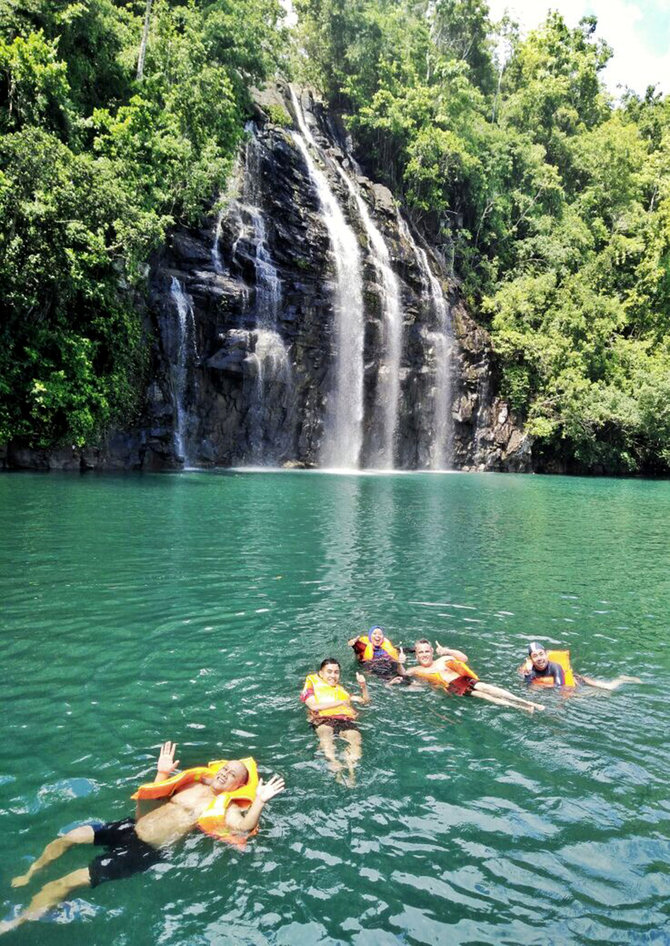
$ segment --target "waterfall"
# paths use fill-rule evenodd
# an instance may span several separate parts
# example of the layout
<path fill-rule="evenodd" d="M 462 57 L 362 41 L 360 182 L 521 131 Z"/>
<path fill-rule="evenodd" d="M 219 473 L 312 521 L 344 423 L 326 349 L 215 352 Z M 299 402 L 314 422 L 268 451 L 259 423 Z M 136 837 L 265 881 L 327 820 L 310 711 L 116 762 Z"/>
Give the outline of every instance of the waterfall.
<path fill-rule="evenodd" d="M 346 221 L 339 204 L 324 174 L 317 166 L 310 153 L 310 146 L 318 155 L 319 149 L 305 122 L 301 107 L 292 87 L 290 92 L 299 132 L 293 132 L 293 138 L 303 157 L 310 177 L 316 189 L 335 259 L 336 277 L 335 304 L 335 383 L 326 408 L 326 427 L 321 455 L 322 464 L 329 467 L 355 468 L 359 466 L 362 438 L 364 382 L 363 365 L 364 335 L 364 315 L 360 253 L 356 235 Z"/>
<path fill-rule="evenodd" d="M 226 212 L 231 213 L 237 225 L 237 234 L 231 248 L 230 257 L 246 273 L 253 264 L 254 307 L 252 311 L 255 322 L 254 328 L 246 333 L 247 349 L 245 380 L 245 398 L 247 405 L 246 429 L 248 444 L 248 460 L 254 464 L 278 463 L 290 453 L 293 427 L 295 423 L 293 371 L 287 347 L 278 330 L 277 324 L 282 302 L 282 284 L 269 247 L 265 215 L 262 208 L 260 143 L 253 123 L 247 123 L 245 130 L 248 136 L 245 150 L 240 199 L 230 197 L 226 210 L 218 216 L 215 229 L 212 256 L 216 272 L 224 272 L 218 249 L 222 222 Z M 245 291 L 245 311 L 250 302 Z"/>
<path fill-rule="evenodd" d="M 435 353 L 434 384 L 433 434 L 430 452 L 430 468 L 436 470 L 450 469 L 453 463 L 452 375 L 452 363 L 454 344 L 450 311 L 440 283 L 431 268 L 426 251 L 417 245 L 404 219 L 399 214 L 398 218 L 400 232 L 413 249 L 424 285 L 429 290 L 431 303 L 438 330 L 430 333 L 429 337 Z"/>
<path fill-rule="evenodd" d="M 222 274 L 224 270 L 223 264 L 219 247 L 219 242 L 221 237 L 223 217 L 224 219 L 225 209 L 222 208 L 218 213 L 215 224 L 211 251 L 212 263 L 214 270 L 217 274 Z"/>
<path fill-rule="evenodd" d="M 436 364 L 435 369 L 434 431 L 431 452 L 431 469 L 451 469 L 453 461 L 452 377 L 452 361 L 454 344 L 450 312 L 441 286 L 438 279 L 430 268 L 426 252 L 422 247 L 416 247 L 430 282 L 432 300 L 438 326 L 434 339 Z"/>
<path fill-rule="evenodd" d="M 290 436 L 292 424 L 292 396 L 293 380 L 291 363 L 284 342 L 276 331 L 265 329 L 257 329 L 252 333 L 255 338 L 255 349 L 248 359 L 253 379 L 253 386 L 248 419 L 248 434 L 250 445 L 250 459 L 253 464 L 275 463 L 285 456 L 290 446 Z M 269 439 L 267 430 L 277 431 L 276 437 Z"/>
<path fill-rule="evenodd" d="M 255 372 L 255 382 L 249 417 L 248 429 L 252 463 L 278 462 L 289 446 L 286 428 L 292 414 L 293 382 L 291 364 L 285 343 L 277 331 L 277 321 L 282 295 L 281 281 L 269 251 L 264 216 L 259 208 L 246 206 L 241 209 L 248 215 L 253 232 L 256 307 L 255 349 L 249 360 Z M 273 413 L 283 406 L 282 417 L 276 418 L 276 423 L 270 423 Z M 277 431 L 276 439 L 272 443 L 267 434 L 268 429 Z"/>
<path fill-rule="evenodd" d="M 335 162 L 334 166 L 354 199 L 369 242 L 373 262 L 381 281 L 381 299 L 383 322 L 383 354 L 380 361 L 376 400 L 376 413 L 381 416 L 381 434 L 378 456 L 373 459 L 373 465 L 388 469 L 394 467 L 396 437 L 398 424 L 403 320 L 399 282 L 392 268 L 389 251 L 386 242 L 371 217 L 366 204 L 357 187 L 340 165 Z"/>
<path fill-rule="evenodd" d="M 195 387 L 195 380 L 191 371 L 198 356 L 197 352 L 193 306 L 191 299 L 180 280 L 173 276 L 171 280 L 171 296 L 177 312 L 177 342 L 176 361 L 171 362 L 171 375 L 176 414 L 175 443 L 175 453 L 187 466 L 189 461 L 189 417 L 186 405 L 190 386 Z"/>

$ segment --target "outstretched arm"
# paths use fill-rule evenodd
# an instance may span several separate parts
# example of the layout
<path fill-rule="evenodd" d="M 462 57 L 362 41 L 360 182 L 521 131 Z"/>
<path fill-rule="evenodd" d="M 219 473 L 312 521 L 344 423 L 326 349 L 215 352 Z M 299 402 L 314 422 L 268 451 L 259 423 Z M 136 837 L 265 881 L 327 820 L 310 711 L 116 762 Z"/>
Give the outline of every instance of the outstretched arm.
<path fill-rule="evenodd" d="M 458 650 L 444 647 L 436 641 L 436 653 L 440 656 L 450 656 L 462 662 L 467 664 L 468 658 L 466 654 Z"/>
<path fill-rule="evenodd" d="M 575 678 L 580 682 L 586 685 L 596 688 L 611 691 L 618 689 L 624 683 L 640 683 L 643 681 L 640 678 L 626 675 L 621 675 L 611 681 L 603 681 L 587 676 L 575 674 Z"/>
<path fill-rule="evenodd" d="M 285 788 L 284 778 L 274 774 L 266 784 L 261 778 L 258 784 L 256 796 L 250 807 L 243 811 L 236 805 L 230 805 L 226 813 L 225 822 L 228 827 L 237 832 L 246 833 L 253 831 L 259 822 L 262 811 L 266 803 Z"/>

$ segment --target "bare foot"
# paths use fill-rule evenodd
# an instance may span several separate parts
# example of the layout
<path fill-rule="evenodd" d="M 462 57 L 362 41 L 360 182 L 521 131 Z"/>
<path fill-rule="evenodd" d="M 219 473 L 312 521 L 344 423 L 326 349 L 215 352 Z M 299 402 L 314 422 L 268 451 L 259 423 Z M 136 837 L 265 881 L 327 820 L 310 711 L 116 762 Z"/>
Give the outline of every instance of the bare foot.
<path fill-rule="evenodd" d="M 26 874 L 22 875 L 16 877 L 11 880 L 11 886 L 14 888 L 21 887 L 27 885 L 31 878 L 31 873 L 27 872 Z"/>

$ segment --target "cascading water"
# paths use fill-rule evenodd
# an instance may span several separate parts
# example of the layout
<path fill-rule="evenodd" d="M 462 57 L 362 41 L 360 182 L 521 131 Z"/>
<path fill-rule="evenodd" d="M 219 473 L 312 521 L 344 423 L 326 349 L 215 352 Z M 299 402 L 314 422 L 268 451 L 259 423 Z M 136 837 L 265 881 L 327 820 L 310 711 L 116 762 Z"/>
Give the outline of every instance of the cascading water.
<path fill-rule="evenodd" d="M 219 246 L 222 229 L 222 224 L 225 212 L 224 207 L 218 212 L 215 224 L 211 251 L 212 263 L 214 270 L 218 275 L 224 272 L 224 268 Z"/>
<path fill-rule="evenodd" d="M 336 280 L 335 297 L 335 376 L 333 390 L 328 399 L 324 440 L 320 459 L 324 466 L 338 468 L 355 468 L 359 466 L 363 435 L 362 429 L 364 384 L 363 363 L 364 331 L 364 314 L 361 265 L 358 241 L 354 232 L 348 224 L 326 177 L 316 164 L 310 152 L 310 146 L 317 155 L 321 153 L 307 126 L 295 92 L 291 87 L 291 97 L 299 132 L 293 132 L 293 138 L 305 161 L 310 178 L 316 189 L 335 259 Z"/>
<path fill-rule="evenodd" d="M 180 280 L 173 276 L 171 280 L 171 296 L 177 312 L 177 332 L 176 360 L 171 363 L 172 384 L 176 415 L 175 438 L 175 453 L 186 466 L 189 461 L 189 416 L 186 402 L 189 395 L 194 393 L 195 381 L 192 370 L 197 359 L 197 352 L 193 303 Z"/>
<path fill-rule="evenodd" d="M 222 273 L 223 267 L 218 248 L 223 218 L 226 212 L 232 212 L 237 222 L 237 236 L 231 247 L 231 258 L 242 270 L 253 264 L 255 328 L 245 334 L 249 352 L 245 361 L 248 369 L 245 375 L 245 398 L 248 404 L 247 423 L 248 461 L 254 464 L 276 463 L 290 454 L 291 430 L 294 425 L 293 376 L 288 350 L 278 330 L 277 323 L 282 301 L 282 285 L 269 248 L 265 217 L 260 205 L 260 147 L 253 123 L 248 123 L 245 129 L 249 137 L 246 144 L 242 188 L 242 202 L 231 200 L 228 207 L 217 218 L 212 255 L 215 270 Z M 245 292 L 245 307 L 249 297 Z"/>
<path fill-rule="evenodd" d="M 430 468 L 436 470 L 450 469 L 453 462 L 452 378 L 452 363 L 454 344 L 450 310 L 439 281 L 431 269 L 426 251 L 417 245 L 404 219 L 398 214 L 399 229 L 402 236 L 412 248 L 421 274 L 423 284 L 429 292 L 437 330 L 427 334 L 434 350 L 434 404 L 432 438 L 430 449 Z"/>
<path fill-rule="evenodd" d="M 378 445 L 371 458 L 371 465 L 387 469 L 394 467 L 395 450 L 399 410 L 403 320 L 399 282 L 392 268 L 388 247 L 382 235 L 372 219 L 358 188 L 339 164 L 334 161 L 334 167 L 346 185 L 355 202 L 370 245 L 372 260 L 380 279 L 381 299 L 383 322 L 383 353 L 379 366 L 375 411 L 376 415 L 373 431 L 379 431 Z"/>
<path fill-rule="evenodd" d="M 452 362 L 454 343 L 449 307 L 438 279 L 430 268 L 426 251 L 420 247 L 416 248 L 430 283 L 432 300 L 438 328 L 434 338 L 436 364 L 435 369 L 434 433 L 431 451 L 431 469 L 451 469 L 453 461 L 452 379 Z"/>

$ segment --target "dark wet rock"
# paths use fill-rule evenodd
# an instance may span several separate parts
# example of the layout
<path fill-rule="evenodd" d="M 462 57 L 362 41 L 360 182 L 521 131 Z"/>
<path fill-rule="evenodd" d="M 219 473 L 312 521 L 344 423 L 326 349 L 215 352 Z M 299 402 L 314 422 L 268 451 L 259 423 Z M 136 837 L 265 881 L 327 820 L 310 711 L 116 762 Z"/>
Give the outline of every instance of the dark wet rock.
<path fill-rule="evenodd" d="M 185 464 L 208 466 L 264 462 L 296 469 L 317 466 L 324 435 L 324 414 L 331 392 L 334 360 L 333 297 L 334 263 L 319 201 L 290 130 L 274 122 L 282 108 L 288 117 L 293 109 L 284 87 L 273 86 L 256 94 L 256 126 L 239 163 L 231 193 L 219 218 L 216 207 L 200 230 L 176 229 L 151 266 L 145 321 L 150 344 L 151 376 L 140 421 L 129 429 L 112 432 L 99 445 L 46 452 L 7 447 L 0 455 L 4 468 L 83 470 L 179 469 Z M 495 394 L 495 366 L 489 336 L 466 312 L 444 260 L 416 234 L 401 233 L 397 206 L 388 188 L 365 177 L 348 152 L 343 126 L 307 91 L 301 97 L 306 123 L 320 146 L 354 178 L 385 241 L 399 281 L 404 318 L 396 466 L 426 468 L 430 463 L 435 393 L 435 313 L 411 238 L 424 247 L 450 306 L 453 335 L 452 388 L 453 467 L 464 469 L 525 471 L 531 469 L 531 445 L 506 405 Z M 367 242 L 350 195 L 334 168 L 322 167 L 364 251 L 365 383 L 364 457 L 375 437 L 372 415 L 383 337 L 379 275 L 367 252 Z M 281 303 L 269 319 L 266 287 L 258 284 L 259 246 L 268 256 L 281 284 Z M 180 301 L 175 294 L 175 281 L 181 289 Z"/>

